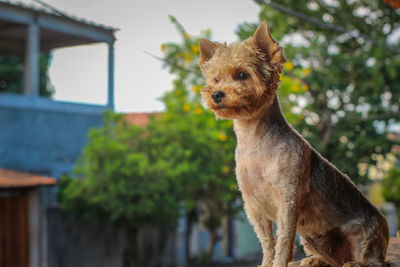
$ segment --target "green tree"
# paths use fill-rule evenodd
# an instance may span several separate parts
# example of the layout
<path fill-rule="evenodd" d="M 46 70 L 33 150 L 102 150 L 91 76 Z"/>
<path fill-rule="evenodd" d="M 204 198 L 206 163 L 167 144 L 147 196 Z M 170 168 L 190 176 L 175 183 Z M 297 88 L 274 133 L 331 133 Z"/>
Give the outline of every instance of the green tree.
<path fill-rule="evenodd" d="M 161 99 L 165 105 L 166 109 L 162 116 L 151 120 L 145 127 L 141 128 L 127 125 L 119 115 L 107 114 L 104 127 L 92 130 L 89 136 L 89 140 L 81 159 L 75 170 L 75 175 L 83 179 L 66 179 L 60 191 L 60 198 L 64 208 L 77 215 L 108 222 L 123 227 L 132 234 L 132 239 L 139 228 L 145 225 L 162 225 L 174 223 L 179 213 L 178 203 L 183 203 L 189 220 L 188 237 L 193 223 L 199 221 L 207 228 L 210 234 L 209 243 L 202 259 L 206 263 L 212 259 L 215 245 L 219 238 L 217 231 L 226 217 L 232 216 L 241 208 L 234 204 L 239 195 L 234 173 L 234 153 L 235 141 L 231 121 L 216 121 L 213 114 L 201 105 L 199 92 L 201 87 L 202 79 L 197 64 L 198 50 L 197 37 L 190 37 L 175 19 L 171 17 L 172 21 L 181 33 L 184 40 L 180 44 L 171 43 L 163 45 L 165 60 L 177 66 L 170 71 L 177 75 L 173 83 L 173 89 L 165 94 Z M 127 255 L 134 255 L 132 260 L 137 262 L 136 247 L 127 248 Z M 182 70 L 187 67 L 194 68 L 194 72 Z M 205 37 L 210 33 L 204 32 L 201 36 Z M 159 200 L 153 197 L 159 195 Z"/>
<path fill-rule="evenodd" d="M 4 56 L 0 56 L 0 92 L 22 94 L 23 90 L 23 58 L 18 55 L 10 55 Z M 39 59 L 39 76 L 40 74 L 39 82 L 40 94 L 41 96 L 50 97 L 54 93 L 54 89 L 50 82 L 48 74 L 48 69 L 50 65 L 51 61 L 51 53 L 41 53 Z"/>
<path fill-rule="evenodd" d="M 309 89 L 298 96 L 289 96 L 298 103 L 292 107 L 291 112 L 302 115 L 303 119 L 295 121 L 294 125 L 309 142 L 326 157 L 357 182 L 366 182 L 368 177 L 359 175 L 358 163 L 375 164 L 372 154 L 385 154 L 390 151 L 392 144 L 386 137 L 391 125 L 399 122 L 400 114 L 399 110 L 400 86 L 397 75 L 400 71 L 400 55 L 397 44 L 388 43 L 389 36 L 400 27 L 400 16 L 393 8 L 382 1 L 351 1 L 345 0 L 323 1 L 315 0 L 300 1 L 279 0 L 279 5 L 289 9 L 287 14 L 269 5 L 261 5 L 260 21 L 266 20 L 275 39 L 283 41 L 287 57 L 293 65 L 294 70 L 301 68 L 309 70 L 309 75 L 302 77 L 296 75 L 302 72 L 292 72 L 293 78 L 298 77 Z M 242 23 L 236 32 L 241 39 L 247 38 L 256 28 L 255 24 Z M 349 31 L 345 33 L 325 27 L 327 23 L 339 26 Z M 307 18 L 319 21 L 318 23 L 311 23 L 295 16 L 297 11 Z"/>
<path fill-rule="evenodd" d="M 182 43 L 164 43 L 161 48 L 164 53 L 164 61 L 168 70 L 177 77 L 173 82 L 173 88 L 162 97 L 166 110 L 160 123 L 166 128 L 163 132 L 169 135 L 169 141 L 174 143 L 175 147 L 179 147 L 191 152 L 187 159 L 190 164 L 190 169 L 183 180 L 184 188 L 184 201 L 188 215 L 188 231 L 187 236 L 190 236 L 191 225 L 198 220 L 207 228 L 210 234 L 208 247 L 202 259 L 206 262 L 212 259 L 215 244 L 220 239 L 216 232 L 221 226 L 224 218 L 232 216 L 239 210 L 234 204 L 239 195 L 234 173 L 234 148 L 236 143 L 233 132 L 231 121 L 216 121 L 213 114 L 202 106 L 199 92 L 203 84 L 203 80 L 197 62 L 199 54 L 198 37 L 189 35 L 174 17 L 170 16 L 170 20 L 176 27 L 182 38 Z M 203 31 L 199 37 L 209 37 L 210 31 Z M 188 249 L 190 241 L 187 245 Z"/>
<path fill-rule="evenodd" d="M 388 171 L 388 172 L 386 176 L 382 181 L 383 191 L 383 195 L 386 200 L 391 202 L 395 204 L 397 211 L 398 221 L 400 221 L 400 169 L 398 168 L 393 168 Z"/>
<path fill-rule="evenodd" d="M 121 115 L 110 113 L 105 114 L 104 126 L 90 131 L 88 144 L 85 148 L 82 156 L 74 172 L 75 178 L 64 178 L 61 182 L 61 187 L 59 193 L 60 201 L 65 210 L 77 216 L 107 222 L 126 231 L 128 240 L 124 255 L 124 266 L 146 266 L 146 259 L 142 259 L 138 253 L 138 245 L 137 234 L 139 229 L 146 225 L 161 227 L 173 226 L 179 216 L 179 201 L 181 193 L 180 174 L 186 165 L 175 162 L 181 150 L 172 146 L 165 146 L 165 138 L 157 133 L 153 133 L 155 124 L 153 122 L 148 128 L 141 128 L 127 124 Z"/>

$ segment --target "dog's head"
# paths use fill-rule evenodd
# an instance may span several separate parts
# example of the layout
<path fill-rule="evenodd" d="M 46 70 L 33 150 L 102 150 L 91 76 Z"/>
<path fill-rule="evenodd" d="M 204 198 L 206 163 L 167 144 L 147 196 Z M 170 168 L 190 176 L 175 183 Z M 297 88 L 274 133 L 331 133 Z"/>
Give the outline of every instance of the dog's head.
<path fill-rule="evenodd" d="M 275 96 L 280 81 L 279 76 L 282 71 L 285 58 L 282 49 L 276 41 L 272 39 L 266 22 L 264 21 L 259 26 L 253 36 L 247 40 L 229 45 L 218 43 L 214 43 L 205 39 L 199 39 L 200 57 L 199 64 L 205 78 L 206 84 L 201 92 L 202 97 L 205 103 L 213 110 L 217 117 L 233 119 L 248 119 L 259 113 L 261 109 L 271 104 Z"/>

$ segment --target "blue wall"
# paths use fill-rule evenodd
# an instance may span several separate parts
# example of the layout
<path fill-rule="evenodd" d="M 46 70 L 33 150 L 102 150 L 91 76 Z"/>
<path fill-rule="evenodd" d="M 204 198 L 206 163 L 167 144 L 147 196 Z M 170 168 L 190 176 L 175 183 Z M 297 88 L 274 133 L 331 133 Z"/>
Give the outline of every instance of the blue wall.
<path fill-rule="evenodd" d="M 70 171 L 76 162 L 87 140 L 87 136 L 88 132 L 91 127 L 97 127 L 102 125 L 102 116 L 105 106 L 88 105 L 53 101 L 46 98 L 25 96 L 21 95 L 0 94 L 0 167 L 52 176 L 58 178 L 62 173 Z"/>

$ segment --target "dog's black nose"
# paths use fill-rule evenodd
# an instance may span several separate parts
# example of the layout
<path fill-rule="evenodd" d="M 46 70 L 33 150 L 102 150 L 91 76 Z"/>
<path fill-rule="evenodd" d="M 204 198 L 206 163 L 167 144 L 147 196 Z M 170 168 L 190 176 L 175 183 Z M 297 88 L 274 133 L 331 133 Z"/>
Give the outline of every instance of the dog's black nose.
<path fill-rule="evenodd" d="M 212 93 L 212 97 L 214 102 L 217 104 L 221 102 L 225 95 L 226 94 L 222 91 L 216 91 Z"/>

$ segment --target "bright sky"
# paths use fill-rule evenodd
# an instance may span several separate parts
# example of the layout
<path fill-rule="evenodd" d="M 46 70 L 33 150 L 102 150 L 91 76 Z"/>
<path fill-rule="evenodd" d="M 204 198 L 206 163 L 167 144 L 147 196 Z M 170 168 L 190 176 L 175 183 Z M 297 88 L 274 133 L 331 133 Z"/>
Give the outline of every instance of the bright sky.
<path fill-rule="evenodd" d="M 162 55 L 160 49 L 161 44 L 168 41 L 181 41 L 173 25 L 169 22 L 168 15 L 174 15 L 182 24 L 189 34 L 197 35 L 203 29 L 208 28 L 212 30 L 214 40 L 232 42 L 237 40 L 234 31 L 239 23 L 244 21 L 251 22 L 257 22 L 259 7 L 251 0 L 161 0 L 155 1 L 133 0 L 47 0 L 45 1 L 62 11 L 92 21 L 121 29 L 116 35 L 117 39 L 115 50 L 115 100 L 116 110 L 122 112 L 162 111 L 163 107 L 162 103 L 157 100 L 165 91 L 171 89 L 171 83 L 173 76 L 161 68 L 161 63 L 144 53 L 145 51 L 158 56 Z M 107 89 L 107 48 L 105 44 L 58 49 L 53 52 L 54 57 L 50 69 L 50 79 L 56 91 L 53 99 L 67 101 L 75 101 L 100 104 L 106 103 Z"/>

